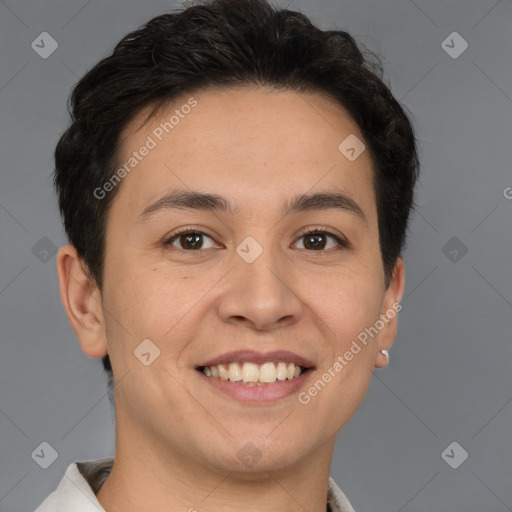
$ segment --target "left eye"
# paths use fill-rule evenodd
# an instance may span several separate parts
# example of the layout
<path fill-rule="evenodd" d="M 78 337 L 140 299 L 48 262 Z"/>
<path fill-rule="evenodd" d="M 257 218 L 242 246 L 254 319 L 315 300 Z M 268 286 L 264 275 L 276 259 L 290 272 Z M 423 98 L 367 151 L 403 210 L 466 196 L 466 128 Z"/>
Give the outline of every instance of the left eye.
<path fill-rule="evenodd" d="M 347 247 L 347 243 L 338 236 L 323 229 L 315 229 L 302 234 L 300 239 L 308 240 L 307 244 L 311 247 L 303 247 L 307 250 L 326 249 L 326 243 L 327 245 L 326 239 L 330 238 L 335 241 L 337 245 L 343 247 Z"/>
<path fill-rule="evenodd" d="M 194 230 L 187 230 L 178 233 L 169 238 L 165 243 L 166 247 L 168 244 L 176 248 L 175 242 L 180 243 L 181 247 L 176 247 L 187 252 L 210 248 L 215 245 L 211 245 L 206 248 L 203 243 L 203 237 L 205 237 L 213 242 L 211 237 L 202 232 Z M 346 247 L 349 245 L 342 239 L 334 234 L 322 229 L 315 229 L 302 234 L 299 239 L 305 239 L 307 243 L 302 242 L 305 250 L 316 251 L 319 249 L 327 249 L 330 247 L 326 247 L 328 238 L 335 241 L 335 245 Z"/>

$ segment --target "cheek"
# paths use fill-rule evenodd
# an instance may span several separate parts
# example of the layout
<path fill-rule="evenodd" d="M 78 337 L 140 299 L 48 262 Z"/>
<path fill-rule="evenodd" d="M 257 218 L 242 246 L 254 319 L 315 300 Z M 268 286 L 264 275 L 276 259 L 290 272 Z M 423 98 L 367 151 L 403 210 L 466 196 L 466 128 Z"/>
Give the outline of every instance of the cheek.
<path fill-rule="evenodd" d="M 368 339 L 366 344 L 359 340 L 358 336 L 379 317 L 383 295 L 374 274 L 365 271 L 359 272 L 353 267 L 320 276 L 316 275 L 314 280 L 302 280 L 302 286 L 297 287 L 306 306 L 304 310 L 315 324 L 319 333 L 316 343 L 319 360 L 317 379 L 322 382 L 312 382 L 311 387 L 305 390 L 304 400 L 308 401 L 317 418 L 323 417 L 326 423 L 332 422 L 334 428 L 344 424 L 357 408 L 366 394 L 374 365 L 374 340 Z"/>
<path fill-rule="evenodd" d="M 202 306 L 201 299 L 204 295 L 206 289 L 213 286 L 215 279 L 209 286 L 210 277 L 201 279 L 200 283 L 194 279 L 174 273 L 170 275 L 153 266 L 149 266 L 143 270 L 133 270 L 126 275 L 125 283 L 116 289 L 115 310 L 119 315 L 129 332 L 132 343 L 136 344 L 147 338 L 152 340 L 161 351 L 162 356 L 171 357 L 179 362 L 179 355 L 189 341 L 195 337 L 201 324 L 195 316 Z M 120 336 L 127 337 L 126 332 L 119 332 Z"/>
<path fill-rule="evenodd" d="M 314 296 L 315 304 L 314 308 L 332 336 L 336 336 L 335 342 L 338 350 L 342 350 L 367 327 L 374 324 L 380 313 L 383 297 L 383 290 L 379 283 L 380 277 L 373 274 L 370 269 L 357 272 L 348 270 L 323 278 L 321 286 L 317 285 L 314 289 L 310 287 L 306 292 L 310 303 Z"/>
<path fill-rule="evenodd" d="M 325 357 L 318 376 L 320 380 L 327 383 L 321 393 L 309 388 L 306 392 L 321 395 L 317 405 L 313 405 L 316 414 L 325 416 L 324 421 L 329 422 L 333 425 L 333 435 L 340 426 L 344 425 L 357 409 L 366 395 L 374 366 L 374 346 L 377 338 L 364 337 L 366 328 L 372 326 L 379 317 L 383 297 L 382 292 L 372 275 L 357 279 L 340 279 L 340 286 L 327 286 L 323 298 L 317 302 L 316 311 L 328 327 L 329 339 L 325 341 Z M 318 387 L 322 387 L 321 382 Z"/>

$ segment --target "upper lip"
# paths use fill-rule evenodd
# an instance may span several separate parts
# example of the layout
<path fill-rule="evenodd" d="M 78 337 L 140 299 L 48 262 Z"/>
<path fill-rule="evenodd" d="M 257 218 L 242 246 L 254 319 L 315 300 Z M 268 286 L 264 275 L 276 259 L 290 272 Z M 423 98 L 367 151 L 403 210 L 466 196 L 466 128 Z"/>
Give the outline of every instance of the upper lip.
<path fill-rule="evenodd" d="M 227 364 L 240 361 L 241 362 L 248 362 L 256 364 L 262 364 L 266 362 L 277 361 L 282 361 L 288 363 L 293 363 L 297 366 L 301 366 L 307 368 L 311 368 L 315 365 L 309 360 L 292 352 L 284 350 L 271 351 L 267 352 L 259 352 L 252 350 L 239 350 L 225 353 L 202 363 L 195 368 L 198 368 L 208 366 L 214 366 L 222 364 Z"/>

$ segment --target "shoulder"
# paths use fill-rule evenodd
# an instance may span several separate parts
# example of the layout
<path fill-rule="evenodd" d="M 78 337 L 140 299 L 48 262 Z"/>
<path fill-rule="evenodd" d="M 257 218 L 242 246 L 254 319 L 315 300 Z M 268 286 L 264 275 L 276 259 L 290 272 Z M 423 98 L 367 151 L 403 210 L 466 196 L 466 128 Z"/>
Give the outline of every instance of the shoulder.
<path fill-rule="evenodd" d="M 328 486 L 328 504 L 331 512 L 355 512 L 347 497 L 330 476 Z"/>
<path fill-rule="evenodd" d="M 69 465 L 63 477 L 57 487 L 38 507 L 34 512 L 96 512 L 104 510 L 98 501 L 95 494 L 110 471 L 114 459 L 100 459 L 94 461 L 74 462 Z"/>

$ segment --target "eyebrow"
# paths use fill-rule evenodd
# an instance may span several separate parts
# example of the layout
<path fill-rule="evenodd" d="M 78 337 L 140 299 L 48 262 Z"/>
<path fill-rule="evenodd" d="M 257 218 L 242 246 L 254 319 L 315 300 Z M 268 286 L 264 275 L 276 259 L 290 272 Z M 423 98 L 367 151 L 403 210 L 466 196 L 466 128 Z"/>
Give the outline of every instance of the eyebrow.
<path fill-rule="evenodd" d="M 234 216 L 239 212 L 239 208 L 220 195 L 195 191 L 175 190 L 168 193 L 153 203 L 147 206 L 138 217 L 137 222 L 145 222 L 154 214 L 159 211 L 176 209 L 210 211 L 222 211 Z M 291 213 L 318 210 L 338 209 L 355 215 L 368 226 L 368 221 L 362 209 L 350 196 L 340 192 L 323 192 L 319 193 L 297 195 L 285 201 L 282 210 L 282 217 Z"/>

